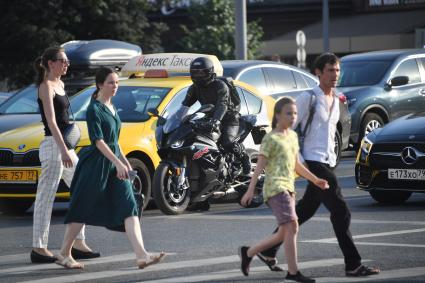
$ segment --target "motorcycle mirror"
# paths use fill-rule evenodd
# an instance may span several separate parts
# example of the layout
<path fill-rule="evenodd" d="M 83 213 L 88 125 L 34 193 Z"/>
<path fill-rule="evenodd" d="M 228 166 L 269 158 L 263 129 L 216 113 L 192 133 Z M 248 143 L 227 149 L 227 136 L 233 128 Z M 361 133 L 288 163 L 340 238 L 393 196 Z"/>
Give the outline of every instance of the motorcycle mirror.
<path fill-rule="evenodd" d="M 149 108 L 147 111 L 147 113 L 151 116 L 158 117 L 159 115 L 159 113 L 157 109 L 155 108 Z"/>
<path fill-rule="evenodd" d="M 158 125 L 164 125 L 166 123 L 166 119 L 162 117 L 158 116 L 158 123 L 157 121 Z"/>

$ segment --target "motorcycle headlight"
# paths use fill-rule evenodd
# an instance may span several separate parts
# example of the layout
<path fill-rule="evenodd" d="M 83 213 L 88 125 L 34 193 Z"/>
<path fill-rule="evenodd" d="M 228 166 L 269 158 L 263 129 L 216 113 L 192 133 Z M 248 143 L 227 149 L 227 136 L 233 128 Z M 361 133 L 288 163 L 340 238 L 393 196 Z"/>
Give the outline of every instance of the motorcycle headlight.
<path fill-rule="evenodd" d="M 171 144 L 171 148 L 175 148 L 173 149 L 179 148 L 183 145 L 184 141 L 185 140 L 178 140 Z"/>

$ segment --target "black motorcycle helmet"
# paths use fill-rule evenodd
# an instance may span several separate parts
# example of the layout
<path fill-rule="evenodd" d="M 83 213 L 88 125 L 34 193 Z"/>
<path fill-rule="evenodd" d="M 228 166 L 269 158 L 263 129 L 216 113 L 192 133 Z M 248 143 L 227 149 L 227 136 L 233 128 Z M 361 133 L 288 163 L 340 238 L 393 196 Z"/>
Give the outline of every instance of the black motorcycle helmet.
<path fill-rule="evenodd" d="M 190 68 L 190 72 L 191 80 L 192 80 L 194 84 L 201 86 L 205 86 L 212 82 L 215 76 L 213 63 L 209 58 L 205 57 L 198 57 L 191 62 Z"/>

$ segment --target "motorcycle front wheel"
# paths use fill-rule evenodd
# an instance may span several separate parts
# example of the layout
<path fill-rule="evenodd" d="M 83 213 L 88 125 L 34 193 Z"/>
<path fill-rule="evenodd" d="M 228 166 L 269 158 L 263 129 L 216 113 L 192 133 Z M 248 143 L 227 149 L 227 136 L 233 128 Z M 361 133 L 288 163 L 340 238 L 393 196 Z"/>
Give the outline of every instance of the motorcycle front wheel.
<path fill-rule="evenodd" d="M 169 164 L 163 163 L 157 167 L 155 171 L 153 181 L 153 195 L 155 202 L 158 207 L 164 214 L 171 215 L 175 215 L 182 214 L 186 209 L 190 201 L 190 193 L 189 189 L 178 189 L 176 183 L 172 181 L 177 178 L 173 175 L 173 171 Z"/>

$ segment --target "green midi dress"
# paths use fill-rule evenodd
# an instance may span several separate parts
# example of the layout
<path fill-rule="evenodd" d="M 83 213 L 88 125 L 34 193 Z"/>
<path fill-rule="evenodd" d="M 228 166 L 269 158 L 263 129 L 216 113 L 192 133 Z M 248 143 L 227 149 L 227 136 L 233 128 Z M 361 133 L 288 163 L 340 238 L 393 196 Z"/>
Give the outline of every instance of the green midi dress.
<path fill-rule="evenodd" d="M 95 99 L 92 99 L 87 109 L 86 117 L 89 136 L 91 141 L 91 145 L 82 149 L 79 155 L 79 161 L 70 187 L 71 195 L 70 206 L 65 219 L 65 223 L 70 223 L 74 222 L 97 226 L 102 226 L 113 230 L 124 231 L 124 221 L 127 217 L 134 216 L 138 216 L 138 209 L 133 192 L 132 185 L 128 179 L 122 180 L 118 179 L 115 165 L 102 154 L 95 144 L 96 140 L 102 139 L 110 148 L 118 158 L 120 154 L 118 143 L 121 121 L 117 113 L 113 114 L 105 105 Z"/>

